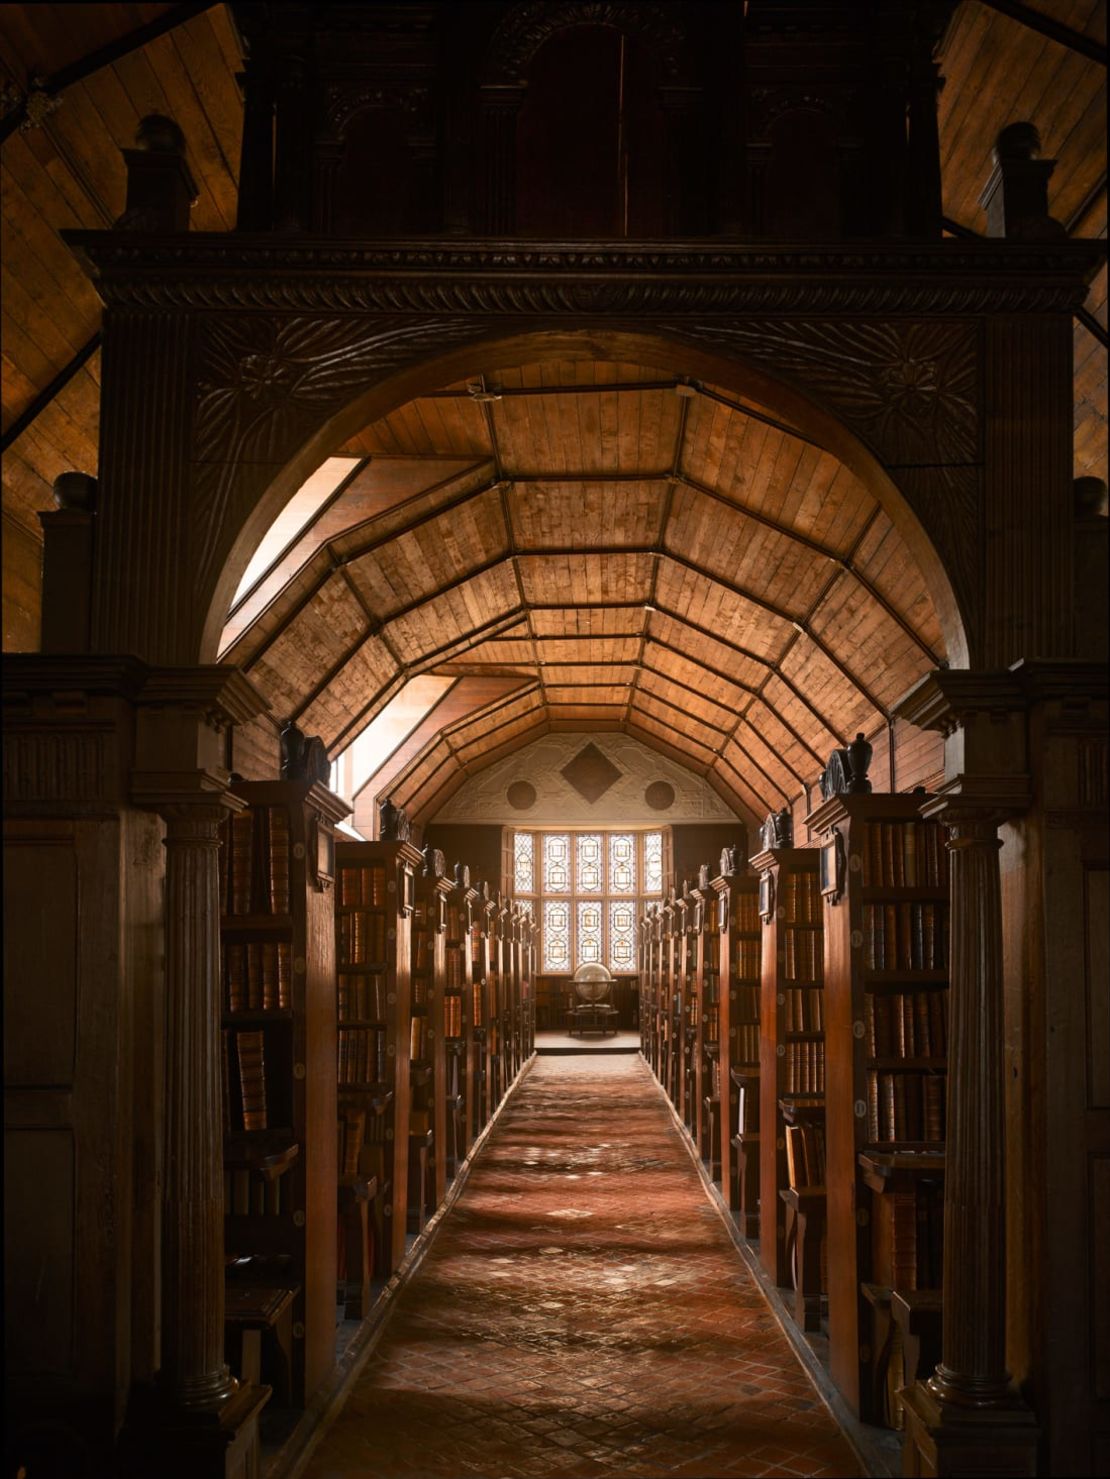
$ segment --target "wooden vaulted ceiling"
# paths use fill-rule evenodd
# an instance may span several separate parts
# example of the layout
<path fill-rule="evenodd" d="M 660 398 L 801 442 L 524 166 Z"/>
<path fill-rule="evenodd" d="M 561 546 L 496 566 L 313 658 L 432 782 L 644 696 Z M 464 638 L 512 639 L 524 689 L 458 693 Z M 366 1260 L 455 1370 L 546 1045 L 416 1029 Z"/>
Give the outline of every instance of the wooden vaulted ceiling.
<path fill-rule="evenodd" d="M 450 725 L 405 768 L 406 795 L 420 809 L 438 805 L 448 780 L 533 737 L 541 724 L 602 728 L 619 723 L 708 775 L 734 804 L 757 813 L 796 795 L 839 738 L 880 725 L 889 702 L 943 653 L 930 600 L 893 530 L 866 491 L 824 452 L 733 407 L 712 386 L 684 400 L 657 368 L 571 363 L 497 372 L 502 399 L 480 406 L 462 384 L 397 411 L 342 450 L 371 460 L 234 622 L 229 655 L 247 664 L 275 705 L 333 744 L 347 740 L 412 672 L 441 670 L 486 687 L 470 715 L 458 687 Z M 38 605 L 39 511 L 52 506 L 52 479 L 69 468 L 97 472 L 100 303 L 59 232 L 109 226 L 124 209 L 123 149 L 146 113 L 168 113 L 181 123 L 200 193 L 192 218 L 196 230 L 233 229 L 242 107 L 234 74 L 242 67 L 237 37 L 224 5 L 0 5 L 0 83 L 3 87 L 3 465 L 5 648 L 34 648 Z M 1105 67 L 1091 51 L 1105 46 L 1105 0 L 962 1 L 946 39 L 940 117 L 946 222 L 954 235 L 985 228 L 977 198 L 989 171 L 991 142 L 1005 123 L 1029 117 L 1040 126 L 1045 154 L 1059 161 L 1049 189 L 1052 212 L 1076 235 L 1105 238 Z M 1106 475 L 1106 268 L 1075 323 L 1075 474 Z M 639 388 L 598 391 L 602 380 Z M 310 652 L 312 673 L 292 659 Z"/>
<path fill-rule="evenodd" d="M 643 366 L 580 359 L 502 369 L 411 402 L 365 430 L 342 450 L 369 459 L 233 613 L 224 650 L 270 697 L 276 712 L 341 748 L 414 672 L 509 680 L 508 687 L 433 735 L 392 783 L 392 793 L 419 817 L 439 806 L 467 774 L 546 730 L 621 728 L 697 770 L 741 812 L 756 816 L 793 801 L 838 742 L 884 728 L 894 699 L 944 657 L 941 629 L 923 578 L 875 497 L 835 457 L 779 423 L 756 403 Z"/>

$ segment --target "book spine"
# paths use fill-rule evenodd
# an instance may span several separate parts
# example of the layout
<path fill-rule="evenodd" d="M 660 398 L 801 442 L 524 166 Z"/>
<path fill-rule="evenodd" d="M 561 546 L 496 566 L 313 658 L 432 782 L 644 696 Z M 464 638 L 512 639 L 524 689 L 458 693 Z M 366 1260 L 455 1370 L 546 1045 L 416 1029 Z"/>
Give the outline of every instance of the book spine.
<path fill-rule="evenodd" d="M 263 1130 L 267 1128 L 264 1033 L 259 1031 L 238 1031 L 236 1038 L 236 1048 L 239 1068 L 240 1092 L 244 1131 Z"/>

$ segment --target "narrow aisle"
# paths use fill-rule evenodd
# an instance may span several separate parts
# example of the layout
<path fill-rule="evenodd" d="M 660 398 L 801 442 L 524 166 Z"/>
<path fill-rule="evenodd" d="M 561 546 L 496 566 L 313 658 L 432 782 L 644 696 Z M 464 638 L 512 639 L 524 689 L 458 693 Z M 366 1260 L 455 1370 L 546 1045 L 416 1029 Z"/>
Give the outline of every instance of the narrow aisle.
<path fill-rule="evenodd" d="M 477 1479 L 512 1479 L 521 1476 L 609 1476 L 854 1475 L 860 1472 L 851 1450 L 805 1374 L 711 1205 L 641 1057 L 540 1058 L 505 1110 L 460 1196 L 345 1404 L 304 1470 L 304 1479 L 380 1479 L 404 1476 L 473 1476 Z"/>

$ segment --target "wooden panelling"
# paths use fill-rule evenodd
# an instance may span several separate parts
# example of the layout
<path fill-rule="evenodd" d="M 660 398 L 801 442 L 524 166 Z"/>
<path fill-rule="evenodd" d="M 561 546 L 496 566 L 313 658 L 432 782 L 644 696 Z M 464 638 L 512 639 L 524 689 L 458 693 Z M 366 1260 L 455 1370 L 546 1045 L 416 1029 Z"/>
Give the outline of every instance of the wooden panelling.
<path fill-rule="evenodd" d="M 3 542 L 5 570 L 3 588 L 3 650 L 11 652 L 33 652 L 38 650 L 40 638 L 41 591 L 42 579 L 42 546 L 23 525 L 8 517 L 5 511 L 3 530 Z"/>

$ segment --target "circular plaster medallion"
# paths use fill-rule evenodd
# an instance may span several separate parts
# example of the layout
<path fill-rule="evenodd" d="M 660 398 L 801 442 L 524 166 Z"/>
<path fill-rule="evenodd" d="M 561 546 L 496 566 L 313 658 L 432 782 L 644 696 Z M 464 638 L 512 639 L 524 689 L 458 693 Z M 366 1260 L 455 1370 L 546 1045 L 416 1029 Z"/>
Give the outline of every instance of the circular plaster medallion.
<path fill-rule="evenodd" d="M 657 811 L 662 811 L 670 808 L 675 800 L 675 792 L 673 787 L 665 781 L 657 781 L 648 785 L 644 793 L 644 799 L 648 806 Z"/>
<path fill-rule="evenodd" d="M 530 809 L 536 804 L 537 794 L 535 788 L 528 782 L 519 780 L 510 784 L 506 793 L 507 800 L 511 806 L 518 810 L 525 811 Z"/>

